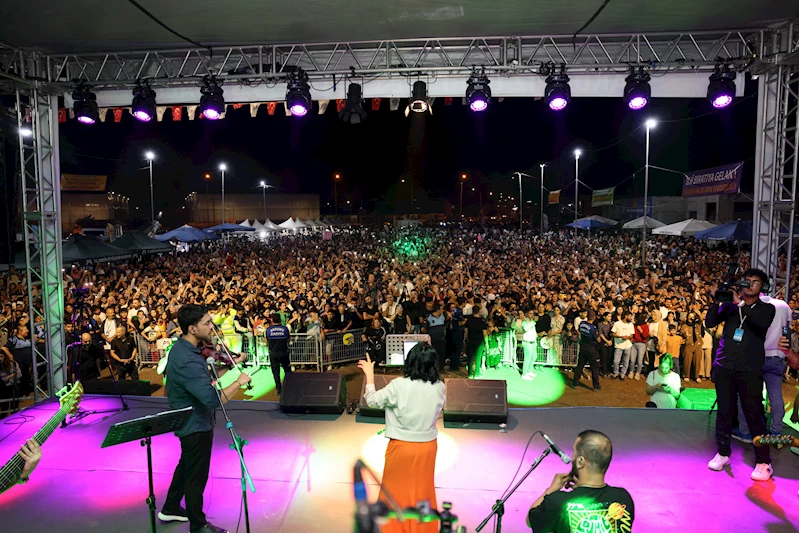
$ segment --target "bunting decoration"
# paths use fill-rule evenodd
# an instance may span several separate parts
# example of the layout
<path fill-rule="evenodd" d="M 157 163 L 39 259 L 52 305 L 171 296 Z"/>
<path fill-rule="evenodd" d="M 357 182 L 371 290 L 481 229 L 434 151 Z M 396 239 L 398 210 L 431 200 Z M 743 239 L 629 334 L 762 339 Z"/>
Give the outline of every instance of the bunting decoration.
<path fill-rule="evenodd" d="M 293 115 L 292 114 L 289 107 L 287 102 L 284 101 L 283 103 L 285 112 L 285 116 L 289 117 Z"/>
<path fill-rule="evenodd" d="M 58 113 L 58 122 L 61 123 L 65 123 L 67 119 L 67 110 L 64 108 L 59 108 Z"/>
<path fill-rule="evenodd" d="M 173 122 L 178 122 L 182 120 L 183 110 L 184 109 L 180 106 L 173 106 L 171 109 Z"/>
<path fill-rule="evenodd" d="M 341 112 L 344 108 L 346 104 L 346 101 L 342 99 L 337 99 L 336 102 L 337 112 Z"/>
<path fill-rule="evenodd" d="M 98 111 L 99 117 L 101 122 L 105 122 L 108 111 L 108 108 L 100 108 Z"/>
<path fill-rule="evenodd" d="M 251 103 L 249 104 L 250 108 L 250 112 L 251 118 L 255 118 L 257 116 L 258 110 L 261 104 L 259 103 Z"/>
<path fill-rule="evenodd" d="M 561 190 L 557 190 L 549 192 L 548 201 L 548 205 L 558 204 L 559 202 Z"/>
<path fill-rule="evenodd" d="M 160 122 L 162 121 L 166 111 L 167 107 L 165 106 L 157 106 L 156 109 L 157 121 Z"/>
<path fill-rule="evenodd" d="M 76 115 L 75 114 L 74 108 L 70 108 L 72 109 L 69 109 L 69 118 L 72 120 L 74 120 Z"/>
<path fill-rule="evenodd" d="M 451 97 L 445 97 L 444 100 L 445 105 L 449 106 L 450 105 L 452 104 L 453 100 L 453 98 Z"/>
<path fill-rule="evenodd" d="M 237 110 L 243 107 L 244 104 L 238 103 L 237 104 L 233 104 L 232 106 L 234 110 Z"/>
<path fill-rule="evenodd" d="M 113 114 L 115 124 L 120 122 L 122 118 L 123 110 L 122 108 L 113 108 Z M 102 118 L 103 122 L 106 119 Z"/>
<path fill-rule="evenodd" d="M 267 102 L 267 105 L 268 115 L 273 116 L 275 113 L 277 103 L 275 102 Z"/>
<path fill-rule="evenodd" d="M 319 115 L 323 115 L 326 111 L 327 108 L 329 104 L 329 100 L 319 100 L 318 102 L 319 106 L 318 113 Z"/>
<path fill-rule="evenodd" d="M 390 98 L 390 110 L 392 111 L 396 111 L 399 109 L 400 99 L 398 98 Z"/>
<path fill-rule="evenodd" d="M 197 105 L 192 105 L 194 106 L 187 106 L 187 112 L 188 118 L 191 122 L 195 119 L 196 111 L 198 107 Z"/>
<path fill-rule="evenodd" d="M 372 98 L 371 101 L 371 110 L 374 111 L 378 111 L 381 103 L 381 98 Z"/>

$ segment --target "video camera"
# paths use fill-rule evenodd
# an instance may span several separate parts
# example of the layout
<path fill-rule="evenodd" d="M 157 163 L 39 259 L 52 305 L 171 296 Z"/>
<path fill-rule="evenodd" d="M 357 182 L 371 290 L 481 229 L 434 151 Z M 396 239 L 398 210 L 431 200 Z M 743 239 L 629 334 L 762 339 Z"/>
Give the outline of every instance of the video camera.
<path fill-rule="evenodd" d="M 715 292 L 714 297 L 717 303 L 733 303 L 733 292 L 739 290 L 741 288 L 748 288 L 752 284 L 747 280 L 738 280 L 737 275 L 740 267 L 734 263 L 728 264 L 728 269 L 723 282 L 719 284 L 719 289 Z"/>

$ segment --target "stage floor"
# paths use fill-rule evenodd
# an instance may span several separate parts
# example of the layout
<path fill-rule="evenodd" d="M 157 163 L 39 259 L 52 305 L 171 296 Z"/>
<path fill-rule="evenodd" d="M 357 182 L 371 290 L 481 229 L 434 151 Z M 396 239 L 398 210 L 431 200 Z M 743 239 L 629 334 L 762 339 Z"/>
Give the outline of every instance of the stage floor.
<path fill-rule="evenodd" d="M 529 436 L 536 430 L 544 431 L 569 452 L 576 434 L 586 428 L 598 429 L 608 434 L 614 443 L 614 458 L 607 476 L 608 484 L 625 487 L 632 494 L 636 509 L 635 532 L 796 532 L 799 519 L 799 458 L 787 449 L 772 452 L 776 478 L 763 484 L 749 480 L 753 464 L 752 447 L 733 441 L 732 467 L 722 472 L 710 472 L 705 465 L 715 452 L 713 433 L 715 415 L 696 411 L 576 407 L 551 409 L 511 409 L 506 433 L 496 426 L 446 428 L 441 420 L 436 481 L 439 502 L 450 501 L 461 522 L 472 532 L 513 479 Z M 332 533 L 353 531 L 352 466 L 359 456 L 380 472 L 387 441 L 380 433 L 382 424 L 358 422 L 353 414 L 322 420 L 309 416 L 285 416 L 273 402 L 232 402 L 230 408 L 236 429 L 249 443 L 244 452 L 258 492 L 249 495 L 251 525 L 253 532 Z M 137 442 L 101 450 L 100 445 L 109 427 L 117 422 L 166 410 L 164 398 L 128 398 L 131 411 L 90 416 L 54 433 L 44 447 L 43 459 L 28 484 L 15 487 L 0 497 L 2 531 L 12 533 L 143 532 L 148 530 L 146 453 Z M 210 521 L 236 532 L 241 498 L 238 462 L 219 414 L 205 508 Z M 503 531 L 528 532 L 524 522 L 527 508 L 550 483 L 553 475 L 568 469 L 552 454 L 507 503 Z M 54 413 L 56 403 L 44 403 L 0 422 L 0 458 L 6 459 Z M 153 438 L 155 487 L 159 510 L 179 456 L 179 440 L 171 435 Z M 105 409 L 119 405 L 118 398 L 87 396 L 81 405 L 86 409 Z M 544 448 L 544 440 L 534 438 L 523 464 L 522 474 Z M 188 525 L 159 525 L 158 530 L 188 532 Z M 378 493 L 373 484 L 370 499 Z"/>

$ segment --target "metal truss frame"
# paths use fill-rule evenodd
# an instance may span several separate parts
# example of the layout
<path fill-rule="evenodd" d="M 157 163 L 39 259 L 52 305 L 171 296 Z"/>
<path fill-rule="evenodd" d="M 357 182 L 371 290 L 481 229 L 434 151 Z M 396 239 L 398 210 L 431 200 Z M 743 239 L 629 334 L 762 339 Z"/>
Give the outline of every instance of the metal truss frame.
<path fill-rule="evenodd" d="M 300 66 L 312 78 L 351 74 L 383 76 L 420 73 L 447 75 L 463 75 L 476 66 L 485 67 L 487 73 L 511 75 L 538 75 L 543 63 L 565 64 L 570 74 L 625 73 L 631 65 L 651 65 L 654 75 L 680 69 L 709 71 L 721 60 L 735 62 L 742 68 L 755 59 L 760 35 L 752 30 L 725 30 L 721 31 L 586 35 L 559 35 L 421 39 L 295 44 L 264 44 L 218 47 L 212 53 L 203 48 L 59 54 L 45 56 L 47 80 L 52 83 L 71 83 L 80 79 L 91 85 L 110 87 L 132 85 L 139 79 L 150 79 L 155 84 L 177 85 L 196 82 L 205 75 L 244 82 L 281 78 Z M 23 77 L 25 53 L 6 47 L 0 47 L 0 72 Z"/>
<path fill-rule="evenodd" d="M 757 142 L 754 208 L 754 229 L 752 253 L 752 265 L 768 273 L 772 279 L 773 291 L 787 301 L 790 297 L 791 260 L 797 196 L 797 165 L 799 161 L 799 80 L 794 76 L 796 69 L 788 59 L 799 50 L 799 37 L 796 23 L 791 23 L 777 31 L 763 33 L 760 43 L 760 57 L 771 59 L 763 64 L 760 69 L 758 102 L 760 110 L 757 118 Z"/>
<path fill-rule="evenodd" d="M 34 133 L 29 139 L 19 135 L 22 228 L 25 241 L 26 277 L 33 358 L 34 401 L 41 401 L 62 388 L 67 380 L 67 362 L 63 322 L 64 306 L 61 239 L 62 235 L 60 208 L 60 176 L 58 110 L 58 97 L 48 93 L 36 84 L 16 89 L 17 124 L 20 128 L 27 123 L 23 110 L 30 110 L 30 125 Z M 36 324 L 40 322 L 43 334 L 43 342 L 37 342 L 38 337 Z"/>

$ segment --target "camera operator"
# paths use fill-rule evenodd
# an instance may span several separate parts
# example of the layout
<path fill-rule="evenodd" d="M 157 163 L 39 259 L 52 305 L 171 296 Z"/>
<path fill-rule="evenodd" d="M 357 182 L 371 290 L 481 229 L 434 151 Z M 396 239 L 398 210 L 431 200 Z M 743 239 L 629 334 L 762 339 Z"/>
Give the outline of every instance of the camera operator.
<path fill-rule="evenodd" d="M 84 382 L 91 379 L 96 379 L 100 377 L 101 371 L 100 363 L 103 358 L 103 354 L 98 346 L 93 340 L 89 333 L 82 333 L 80 348 L 77 356 L 78 368 L 78 376 L 80 381 Z"/>
<path fill-rule="evenodd" d="M 743 276 L 744 284 L 739 297 L 737 289 L 732 294 L 732 303 L 712 303 L 705 318 L 706 327 L 712 328 L 723 322 L 724 326 L 712 372 L 718 401 L 718 410 L 716 424 L 716 441 L 719 453 L 707 464 L 711 470 L 719 471 L 730 463 L 731 437 L 738 397 L 740 400 L 747 424 L 756 435 L 762 435 L 767 433 L 762 402 L 763 378 L 763 366 L 765 362 L 765 341 L 767 332 L 776 314 L 774 306 L 760 301 L 761 287 L 769 281 L 766 273 L 758 269 L 748 269 Z M 753 447 L 757 465 L 750 477 L 756 481 L 767 481 L 773 473 L 768 447 Z"/>

